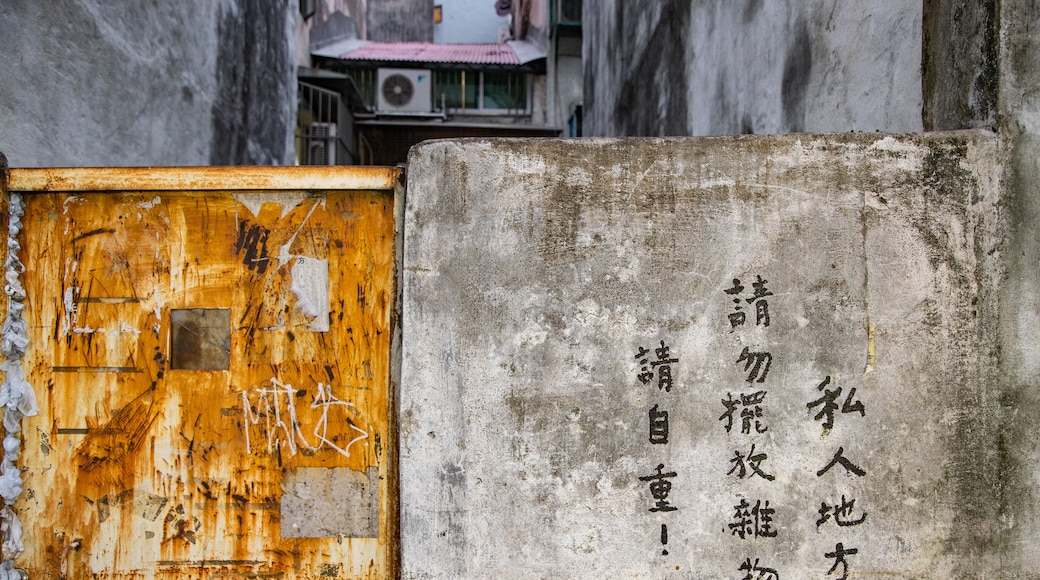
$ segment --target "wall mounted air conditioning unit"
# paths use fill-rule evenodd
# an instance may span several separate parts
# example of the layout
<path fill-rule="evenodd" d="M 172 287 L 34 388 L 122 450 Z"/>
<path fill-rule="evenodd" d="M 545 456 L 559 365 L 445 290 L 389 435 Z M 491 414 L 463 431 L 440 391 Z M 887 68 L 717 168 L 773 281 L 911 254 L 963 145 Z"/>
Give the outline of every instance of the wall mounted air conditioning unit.
<path fill-rule="evenodd" d="M 316 122 L 310 124 L 307 135 L 308 147 L 308 165 L 336 165 L 337 136 L 338 138 L 337 125 L 333 123 Z"/>
<path fill-rule="evenodd" d="M 432 72 L 427 70 L 399 69 L 379 69 L 377 76 L 377 112 L 398 113 L 427 113 L 433 110 L 432 94 Z"/>

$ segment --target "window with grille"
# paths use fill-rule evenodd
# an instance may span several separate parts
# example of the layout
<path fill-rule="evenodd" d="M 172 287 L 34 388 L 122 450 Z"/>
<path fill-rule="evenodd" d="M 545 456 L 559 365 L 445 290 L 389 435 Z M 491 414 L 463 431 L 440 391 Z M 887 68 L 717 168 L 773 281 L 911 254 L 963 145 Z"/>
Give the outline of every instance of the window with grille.
<path fill-rule="evenodd" d="M 458 113 L 462 112 L 510 114 L 529 114 L 527 75 L 509 72 L 475 71 L 438 71 L 434 73 L 436 103 L 439 107 L 443 99 L 444 106 L 450 111 Z"/>

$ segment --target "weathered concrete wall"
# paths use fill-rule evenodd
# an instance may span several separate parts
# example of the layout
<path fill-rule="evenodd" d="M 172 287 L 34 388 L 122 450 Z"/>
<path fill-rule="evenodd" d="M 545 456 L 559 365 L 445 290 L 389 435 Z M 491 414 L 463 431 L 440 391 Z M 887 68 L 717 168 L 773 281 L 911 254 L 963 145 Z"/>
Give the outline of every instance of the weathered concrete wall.
<path fill-rule="evenodd" d="M 611 136 L 706 135 L 752 133 L 877 131 L 918 131 L 922 129 L 921 107 L 922 3 L 908 0 L 855 2 L 768 0 L 743 0 L 732 2 L 636 1 L 605 0 L 584 14 L 586 115 L 585 134 Z"/>
<path fill-rule="evenodd" d="M 380 0 L 368 3 L 366 19 L 367 40 L 383 42 L 434 42 L 433 17 L 433 0 Z"/>
<path fill-rule="evenodd" d="M 23 0 L 11 0 L 0 7 L 0 145 L 13 166 L 202 165 L 213 163 L 267 164 L 291 162 L 296 90 L 291 43 L 298 14 L 295 1 L 259 2 L 252 0 L 201 1 L 162 3 L 87 1 L 54 5 Z"/>
<path fill-rule="evenodd" d="M 1015 508 L 1014 520 L 1009 520 L 1006 542 L 1025 551 L 1029 564 L 1019 569 L 1012 568 L 1006 577 L 1028 577 L 1040 571 L 1040 553 L 1034 548 L 1040 533 L 1040 450 L 1036 434 L 1040 419 L 1040 291 L 1040 231 L 1040 113 L 1040 40 L 1036 32 L 1040 17 L 1040 4 L 1034 0 L 1003 0 L 1000 4 L 1001 39 L 998 114 L 999 126 L 1009 158 L 1006 181 L 1015 194 L 1008 208 L 1012 227 L 1007 253 L 1009 275 L 1001 295 L 1002 317 L 1006 322 L 1002 327 L 1000 351 L 1004 372 L 1001 377 L 1011 395 L 999 401 L 1008 419 L 1000 431 L 1002 445 L 999 450 L 1010 474 L 1004 493 Z"/>
<path fill-rule="evenodd" d="M 973 127 L 993 127 L 996 120 L 998 81 L 998 32 L 997 4 L 995 0 L 986 0 L 979 2 L 945 2 L 938 0 L 925 0 L 923 4 L 923 51 L 922 55 L 923 121 L 925 130 L 949 130 Z"/>
<path fill-rule="evenodd" d="M 220 11 L 217 32 L 216 97 L 211 112 L 213 131 L 209 162 L 214 165 L 267 165 L 292 164 L 294 159 L 293 129 L 296 123 L 296 100 L 295 53 L 291 48 L 295 38 L 297 7 L 295 0 L 239 0 Z"/>
<path fill-rule="evenodd" d="M 693 577 L 808 578 L 840 575 L 902 578 L 1029 577 L 1035 569 L 1035 509 L 1028 501 L 1036 487 L 1035 387 L 1036 357 L 1035 242 L 1013 232 L 1015 197 L 1004 182 L 1005 149 L 993 133 L 973 132 L 919 136 L 855 135 L 623 141 L 471 141 L 426 143 L 411 152 L 405 225 L 401 396 L 402 564 L 403 578 Z M 1006 275 L 1019 250 L 1028 254 L 1029 273 Z"/>

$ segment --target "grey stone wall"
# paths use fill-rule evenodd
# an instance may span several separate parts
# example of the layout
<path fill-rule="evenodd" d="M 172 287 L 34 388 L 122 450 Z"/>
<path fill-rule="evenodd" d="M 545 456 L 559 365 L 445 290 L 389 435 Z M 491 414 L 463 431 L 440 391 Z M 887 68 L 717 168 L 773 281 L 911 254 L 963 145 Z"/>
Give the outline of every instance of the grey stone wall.
<path fill-rule="evenodd" d="M 1003 492 L 1017 512 L 1013 520 L 1006 519 L 1007 509 L 997 514 L 1005 524 L 1005 532 L 999 540 L 1010 549 L 1032 546 L 1040 533 L 1040 446 L 1035 431 L 1040 423 L 1040 291 L 1040 231 L 1040 110 L 1040 40 L 1035 31 L 1040 18 L 1040 4 L 1033 0 L 1005 0 L 1000 3 L 999 19 L 1001 23 L 998 113 L 998 125 L 1007 155 L 1006 184 L 1015 194 L 1008 207 L 1011 229 L 1006 253 L 1008 276 L 1001 293 L 1001 315 L 1004 322 L 1000 339 L 1000 355 L 1004 370 L 1001 380 L 1011 395 L 991 403 L 999 403 L 1007 419 L 999 433 L 1003 445 L 996 450 L 1012 476 Z M 1040 551 L 1025 549 L 1023 566 L 1007 565 L 1004 578 L 1035 576 L 1040 568 Z M 984 537 L 963 547 L 973 553 L 983 552 Z"/>
<path fill-rule="evenodd" d="M 608 136 L 704 135 L 755 133 L 875 131 L 919 131 L 922 127 L 922 3 L 905 0 L 853 2 L 770 0 L 743 0 L 732 2 L 691 2 L 679 0 L 631 2 L 605 0 L 584 13 L 586 134 Z"/>
<path fill-rule="evenodd" d="M 88 1 L 60 4 L 13 0 L 0 5 L 0 149 L 6 153 L 13 167 L 243 164 L 292 163 L 292 137 L 296 92 L 291 44 L 298 12 L 293 1 L 263 2 L 252 0 L 170 2 Z"/>

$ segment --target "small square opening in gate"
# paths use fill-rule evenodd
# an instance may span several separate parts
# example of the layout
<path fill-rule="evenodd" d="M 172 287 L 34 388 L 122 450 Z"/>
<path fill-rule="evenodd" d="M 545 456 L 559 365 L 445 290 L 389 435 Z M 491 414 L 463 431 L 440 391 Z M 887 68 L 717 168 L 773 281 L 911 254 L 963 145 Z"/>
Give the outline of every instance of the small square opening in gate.
<path fill-rule="evenodd" d="M 230 370 L 230 343 L 231 313 L 230 309 L 172 309 L 171 314 L 170 353 L 171 369 L 205 371 Z"/>

